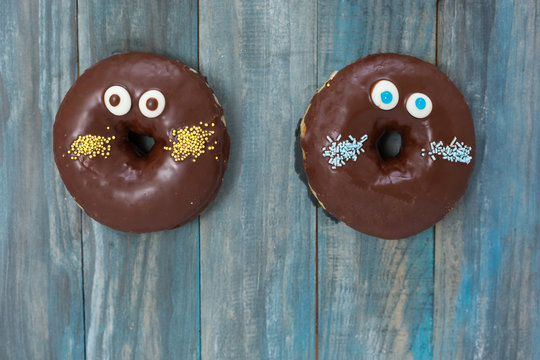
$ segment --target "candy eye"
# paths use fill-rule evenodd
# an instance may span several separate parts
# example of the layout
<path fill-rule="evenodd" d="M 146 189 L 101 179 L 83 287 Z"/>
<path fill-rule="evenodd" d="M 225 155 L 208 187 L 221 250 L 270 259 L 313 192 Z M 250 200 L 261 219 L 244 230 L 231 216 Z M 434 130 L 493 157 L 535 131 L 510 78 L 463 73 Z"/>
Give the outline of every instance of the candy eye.
<path fill-rule="evenodd" d="M 104 102 L 108 110 L 113 114 L 117 116 L 121 116 L 126 114 L 130 110 L 131 106 L 131 99 L 130 95 L 126 89 L 121 86 L 116 85 L 110 87 L 105 91 L 104 98 Z"/>
<path fill-rule="evenodd" d="M 371 98 L 374 104 L 378 107 L 383 110 L 390 110 L 394 108 L 397 104 L 399 99 L 399 93 L 397 87 L 391 82 L 387 80 L 380 80 L 373 85 L 371 92 Z"/>
<path fill-rule="evenodd" d="M 432 109 L 432 103 L 430 99 L 427 95 L 420 93 L 414 93 L 409 96 L 406 102 L 406 108 L 409 113 L 414 117 L 419 119 L 427 117 L 431 113 Z"/>
<path fill-rule="evenodd" d="M 150 118 L 154 118 L 158 116 L 163 112 L 165 105 L 165 97 L 160 91 L 156 90 L 148 90 L 140 97 L 139 104 L 139 108 L 141 112 L 145 117 Z"/>

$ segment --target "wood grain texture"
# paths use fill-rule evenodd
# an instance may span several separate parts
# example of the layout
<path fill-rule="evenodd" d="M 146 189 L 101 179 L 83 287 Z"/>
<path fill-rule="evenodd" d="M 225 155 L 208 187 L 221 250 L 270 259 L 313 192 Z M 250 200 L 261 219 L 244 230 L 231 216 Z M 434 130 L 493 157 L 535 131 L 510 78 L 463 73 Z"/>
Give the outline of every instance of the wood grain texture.
<path fill-rule="evenodd" d="M 315 359 L 315 209 L 306 195 L 305 186 L 294 171 L 295 155 L 295 129 L 315 89 L 316 5 L 313 1 L 283 1 L 241 0 L 233 2 L 201 0 L 199 5 L 200 33 L 200 63 L 202 73 L 207 76 L 223 105 L 231 138 L 231 153 L 229 167 L 221 193 L 206 213 L 201 216 L 201 350 L 203 359 Z"/>
<path fill-rule="evenodd" d="M 428 230 L 407 240 L 391 241 L 372 238 L 358 233 L 341 223 L 337 223 L 319 210 L 318 217 L 319 307 L 319 359 L 426 359 L 432 357 L 433 247 L 433 229 Z M 361 57 L 378 52 L 395 52 L 412 55 L 433 63 L 435 59 L 436 2 L 400 1 L 355 2 L 336 0 L 318 2 L 318 83 L 323 84 L 333 72 Z"/>
<path fill-rule="evenodd" d="M 52 126 L 57 108 L 64 94 L 76 77 L 75 7 L 71 1 L 54 0 L 46 4 L 33 1 L 10 0 L 2 2 L 0 9 L 0 47 L 2 51 L 0 58 L 0 205 L 0 314 L 0 359 L 82 359 L 84 355 L 84 337 L 82 299 L 80 213 L 66 192 L 54 165 L 52 149 Z"/>
<path fill-rule="evenodd" d="M 285 0 L 196 1 L 6 0 L 0 5 L 0 217 L 0 359 L 316 359 L 540 359 L 540 125 L 540 3 L 536 0 L 347 1 Z M 469 189 L 453 211 L 433 229 L 399 242 L 369 238 L 333 221 L 310 203 L 305 186 L 294 171 L 294 130 L 317 86 L 323 83 L 333 71 L 369 53 L 386 51 L 410 54 L 439 65 L 464 93 L 473 113 L 477 134 L 477 162 Z M 59 178 L 52 156 L 52 126 L 59 103 L 80 72 L 113 53 L 147 51 L 176 58 L 203 71 L 224 107 L 231 139 L 230 165 L 218 197 L 198 220 L 177 230 L 142 236 L 115 232 L 82 215 Z"/>
<path fill-rule="evenodd" d="M 86 313 L 87 355 L 88 359 L 199 359 L 199 264 L 198 219 L 176 230 L 147 235 L 132 235 L 111 230 L 84 216 L 83 221 L 85 309 Z M 116 53 L 132 51 L 145 51 L 170 56 L 197 69 L 197 1 L 176 1 L 160 2 L 136 1 L 95 1 L 79 1 L 79 59 L 81 72 L 99 60 Z"/>
<path fill-rule="evenodd" d="M 439 28 L 438 55 L 440 67 L 447 72 L 468 99 L 475 121 L 477 144 L 477 164 L 464 199 L 452 213 L 436 228 L 434 345 L 436 359 L 540 359 L 540 190 L 538 179 L 540 172 L 540 125 L 539 121 L 540 77 L 540 5 L 538 1 L 456 1 L 441 1 L 439 5 Z"/>

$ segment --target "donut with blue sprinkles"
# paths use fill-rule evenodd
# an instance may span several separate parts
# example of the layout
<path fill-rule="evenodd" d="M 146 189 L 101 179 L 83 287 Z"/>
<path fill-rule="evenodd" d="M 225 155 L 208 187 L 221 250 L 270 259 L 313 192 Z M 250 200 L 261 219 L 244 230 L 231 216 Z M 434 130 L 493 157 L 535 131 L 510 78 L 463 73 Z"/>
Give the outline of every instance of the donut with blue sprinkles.
<path fill-rule="evenodd" d="M 303 162 L 310 189 L 323 207 L 336 218 L 359 232 L 385 239 L 399 239 L 411 236 L 430 228 L 446 215 L 466 191 L 475 163 L 475 136 L 473 119 L 466 100 L 447 75 L 431 64 L 414 57 L 397 54 L 376 54 L 362 58 L 334 73 L 312 98 L 301 123 L 300 141 L 303 154 Z"/>

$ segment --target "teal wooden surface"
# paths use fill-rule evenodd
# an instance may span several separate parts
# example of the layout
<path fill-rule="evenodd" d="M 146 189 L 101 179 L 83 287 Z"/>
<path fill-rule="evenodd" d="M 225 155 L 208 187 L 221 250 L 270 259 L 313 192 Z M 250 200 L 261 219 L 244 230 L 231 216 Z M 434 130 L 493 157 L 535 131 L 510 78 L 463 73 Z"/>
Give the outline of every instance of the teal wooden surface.
<path fill-rule="evenodd" d="M 0 359 L 7 359 L 82 359 L 84 355 L 83 301 L 80 226 L 80 213 L 65 189 L 55 167 L 52 154 L 52 126 L 58 105 L 76 77 L 76 62 L 75 7 L 71 1 L 54 0 L 45 5 L 29 1 L 3 1 L 0 10 L 0 47 L 2 51 L 0 58 Z"/>
<path fill-rule="evenodd" d="M 315 89 L 316 5 L 313 1 L 266 1 L 242 0 L 234 3 L 217 0 L 200 1 L 199 14 L 200 21 L 199 42 L 200 66 L 223 105 L 232 144 L 229 167 L 221 193 L 209 210 L 201 216 L 201 349 L 203 359 L 315 359 L 315 209 L 306 195 L 305 186 L 294 171 L 295 129 Z"/>
<path fill-rule="evenodd" d="M 471 3 L 467 1 L 442 1 L 439 5 L 439 27 L 438 58 L 441 69 L 451 74 L 470 103 L 477 131 L 477 163 L 467 194 L 454 212 L 437 226 L 435 268 L 435 317 L 434 345 L 436 358 L 515 359 L 540 359 L 540 184 L 538 180 L 540 173 L 540 3 L 536 1 L 487 1 Z"/>
<path fill-rule="evenodd" d="M 0 225 L 0 359 L 540 359 L 540 128 L 539 124 L 540 72 L 540 5 L 537 0 L 344 1 L 288 0 L 264 1 L 171 0 L 166 2 L 85 0 L 5 1 L 0 8 Z M 312 203 L 295 168 L 295 129 L 312 95 L 333 71 L 366 54 L 388 50 L 413 55 L 438 65 L 456 84 L 470 104 L 477 132 L 477 162 L 467 193 L 452 212 L 433 228 L 412 238 L 395 242 L 366 237 L 332 220 Z M 180 229 L 148 235 L 130 235 L 111 230 L 82 215 L 61 182 L 52 158 L 51 133 L 56 108 L 78 74 L 96 62 L 114 53 L 138 50 L 155 52 L 186 62 L 208 78 L 224 108 L 232 145 L 229 170 L 217 199 L 197 220 Z"/>
<path fill-rule="evenodd" d="M 82 233 L 84 260 L 85 315 L 86 333 L 86 353 L 88 359 L 195 359 L 199 358 L 199 235 L 198 219 L 180 229 L 148 235 L 126 234 L 109 229 L 84 216 Z M 131 51 L 147 51 L 173 57 L 197 69 L 197 3 L 193 1 L 172 1 L 165 3 L 142 1 L 79 1 L 78 11 L 79 55 L 79 68 L 81 72 L 96 62 L 115 53 Z"/>
<path fill-rule="evenodd" d="M 318 217 L 319 310 L 319 349 L 320 359 L 367 359 L 384 358 L 403 359 L 408 358 L 427 359 L 432 357 L 433 287 L 433 229 L 428 230 L 414 237 L 396 242 L 373 238 L 354 231 L 341 223 L 337 223 L 319 210 Z M 426 61 L 435 63 L 436 2 L 400 1 L 384 1 L 357 3 L 339 0 L 331 1 L 319 1 L 318 22 L 318 85 L 323 85 L 333 71 L 338 70 L 360 57 L 379 52 L 396 52 L 416 56 Z"/>

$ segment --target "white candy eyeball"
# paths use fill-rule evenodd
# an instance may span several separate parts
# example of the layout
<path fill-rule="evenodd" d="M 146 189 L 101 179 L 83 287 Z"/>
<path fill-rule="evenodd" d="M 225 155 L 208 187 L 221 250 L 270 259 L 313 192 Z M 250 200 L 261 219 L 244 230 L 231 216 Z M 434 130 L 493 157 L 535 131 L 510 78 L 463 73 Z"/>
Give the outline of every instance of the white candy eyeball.
<path fill-rule="evenodd" d="M 383 110 L 390 110 L 394 108 L 397 104 L 399 100 L 399 93 L 397 88 L 391 81 L 385 80 L 380 80 L 374 84 L 371 90 L 371 98 L 374 104 L 378 107 Z"/>
<path fill-rule="evenodd" d="M 141 112 L 145 117 L 150 118 L 154 118 L 160 115 L 163 111 L 165 107 L 165 97 L 160 91 L 156 90 L 148 90 L 140 97 L 139 104 L 139 108 Z"/>
<path fill-rule="evenodd" d="M 432 109 L 432 103 L 430 99 L 427 95 L 420 93 L 412 93 L 408 98 L 406 102 L 406 109 L 413 117 L 421 119 L 427 117 L 431 113 Z"/>
<path fill-rule="evenodd" d="M 104 102 L 108 110 L 113 114 L 117 116 L 122 116 L 129 112 L 131 108 L 131 98 L 129 92 L 125 88 L 121 86 L 116 85 L 110 87 L 105 91 L 104 96 Z"/>

